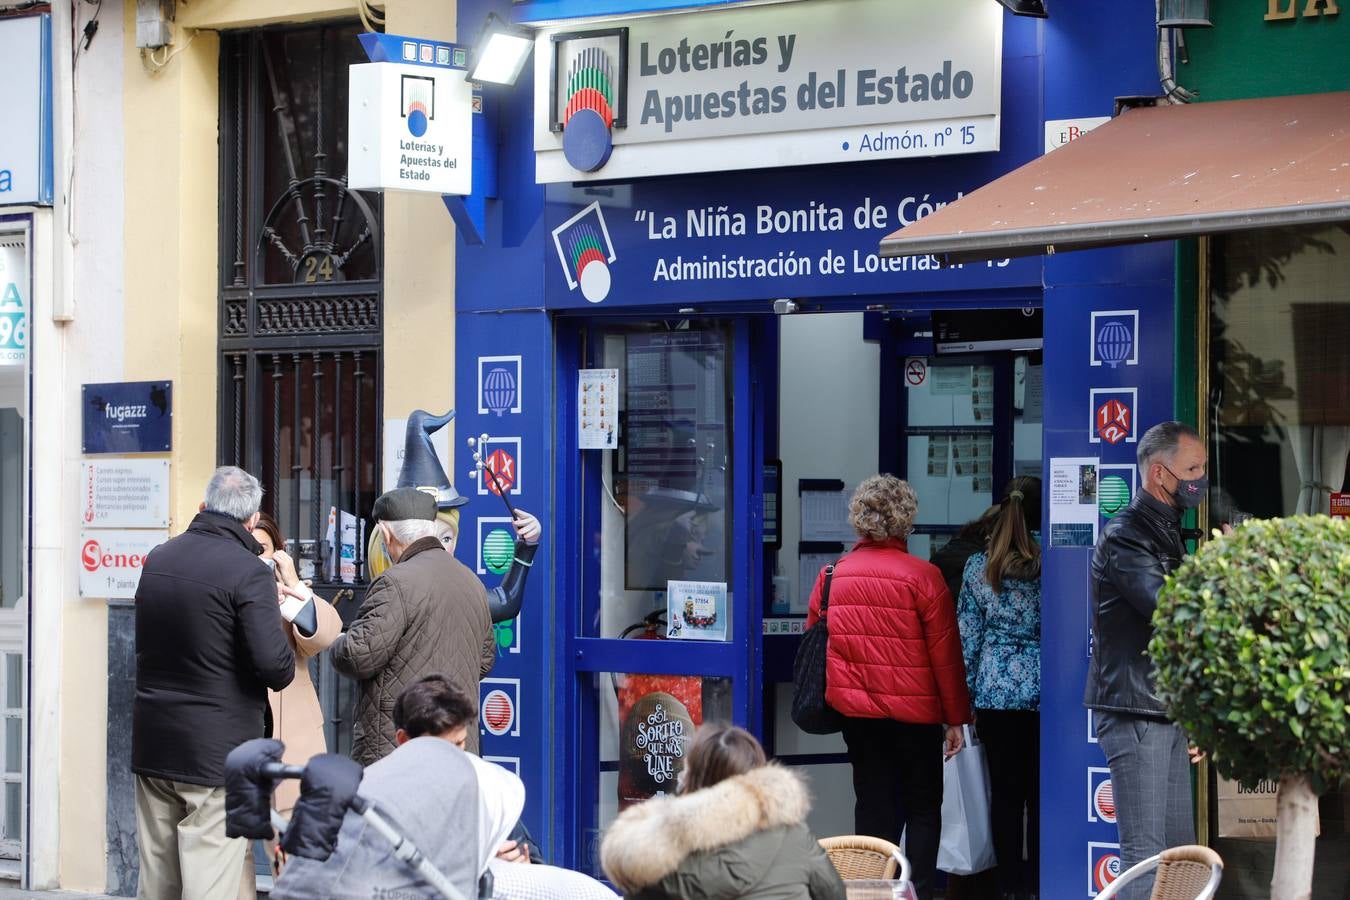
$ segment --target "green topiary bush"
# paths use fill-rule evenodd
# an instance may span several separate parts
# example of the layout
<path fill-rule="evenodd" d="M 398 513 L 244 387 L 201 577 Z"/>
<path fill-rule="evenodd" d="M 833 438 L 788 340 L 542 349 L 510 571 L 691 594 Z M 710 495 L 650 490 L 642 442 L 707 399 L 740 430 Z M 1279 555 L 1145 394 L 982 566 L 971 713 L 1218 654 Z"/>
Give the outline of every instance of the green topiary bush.
<path fill-rule="evenodd" d="M 1350 710 L 1350 522 L 1319 515 L 1244 522 L 1233 534 L 1207 542 L 1172 574 L 1159 596 L 1150 651 L 1156 667 L 1157 688 L 1171 716 L 1200 748 L 1210 752 L 1220 774 L 1248 783 L 1268 778 L 1280 781 L 1279 841 L 1307 841 L 1307 878 L 1310 885 L 1313 818 L 1301 819 L 1303 806 L 1315 811 L 1315 797 L 1337 784 L 1346 775 Z M 1292 893 L 1280 891 L 1282 847 L 1277 852 L 1275 896 L 1302 896 L 1295 887 Z M 1286 815 L 1286 802 L 1302 806 Z"/>

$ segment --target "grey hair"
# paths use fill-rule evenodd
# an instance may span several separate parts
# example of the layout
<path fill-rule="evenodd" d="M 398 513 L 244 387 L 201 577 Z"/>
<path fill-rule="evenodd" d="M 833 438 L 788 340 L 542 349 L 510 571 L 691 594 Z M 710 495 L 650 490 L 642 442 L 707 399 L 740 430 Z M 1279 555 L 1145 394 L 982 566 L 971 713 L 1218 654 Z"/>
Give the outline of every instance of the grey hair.
<path fill-rule="evenodd" d="M 1154 460 L 1159 457 L 1170 457 L 1175 454 L 1184 436 L 1198 441 L 1202 439 L 1196 429 L 1180 421 L 1165 421 L 1148 429 L 1138 443 L 1137 452 L 1137 459 L 1141 475 L 1145 473 Z"/>
<path fill-rule="evenodd" d="M 227 516 L 239 522 L 245 522 L 259 511 L 263 494 L 263 488 L 254 476 L 235 466 L 223 466 L 216 469 L 206 488 L 204 506 L 206 510 Z"/>
<path fill-rule="evenodd" d="M 407 546 L 422 538 L 436 536 L 436 522 L 432 520 L 410 519 L 400 520 L 384 521 L 394 539 L 401 545 Z"/>

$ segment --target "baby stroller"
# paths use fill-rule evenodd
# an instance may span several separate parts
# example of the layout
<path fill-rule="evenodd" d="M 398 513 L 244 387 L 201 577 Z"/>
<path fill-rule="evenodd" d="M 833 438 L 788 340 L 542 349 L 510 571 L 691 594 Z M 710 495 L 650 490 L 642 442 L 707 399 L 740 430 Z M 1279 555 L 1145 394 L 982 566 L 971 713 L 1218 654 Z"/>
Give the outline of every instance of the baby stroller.
<path fill-rule="evenodd" d="M 363 777 L 363 767 L 346 757 L 333 754 L 317 755 L 302 767 L 282 763 L 283 743 L 269 739 L 257 739 L 241 744 L 226 759 L 226 836 L 268 840 L 278 837 L 282 850 L 293 857 L 291 865 L 304 867 L 306 861 L 326 863 L 338 848 L 338 835 L 346 823 L 351 834 L 350 812 L 387 843 L 393 858 L 384 865 L 404 867 L 400 875 L 415 878 L 445 900 L 470 900 L 402 831 L 392 817 L 359 792 Z M 285 778 L 301 779 L 301 794 L 289 822 L 270 806 L 276 782 Z M 486 873 L 478 883 L 477 900 L 492 897 L 491 873 Z"/>

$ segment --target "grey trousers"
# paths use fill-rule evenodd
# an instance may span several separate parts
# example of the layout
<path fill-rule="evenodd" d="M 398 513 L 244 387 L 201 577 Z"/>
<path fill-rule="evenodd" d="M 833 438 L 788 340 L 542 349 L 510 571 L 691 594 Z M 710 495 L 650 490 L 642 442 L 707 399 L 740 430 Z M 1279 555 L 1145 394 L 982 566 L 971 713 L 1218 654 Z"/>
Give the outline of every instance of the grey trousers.
<path fill-rule="evenodd" d="M 1121 872 L 1169 847 L 1195 843 L 1195 835 L 1190 786 L 1190 766 L 1186 738 L 1177 726 L 1165 720 L 1097 710 L 1096 715 L 1098 739 L 1110 768 L 1121 850 Z M 1121 900 L 1147 900 L 1152 889 L 1154 877 L 1150 874 L 1127 885 L 1120 895 Z"/>

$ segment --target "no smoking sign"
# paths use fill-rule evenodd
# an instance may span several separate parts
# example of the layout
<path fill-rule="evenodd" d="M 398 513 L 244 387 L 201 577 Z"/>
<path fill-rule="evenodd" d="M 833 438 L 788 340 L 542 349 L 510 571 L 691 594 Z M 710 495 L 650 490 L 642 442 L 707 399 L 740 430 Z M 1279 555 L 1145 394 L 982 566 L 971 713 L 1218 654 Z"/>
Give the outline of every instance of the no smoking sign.
<path fill-rule="evenodd" d="M 906 386 L 910 388 L 920 387 L 926 383 L 928 372 L 928 365 L 926 359 L 919 357 L 912 357 L 905 360 L 904 374 Z"/>

